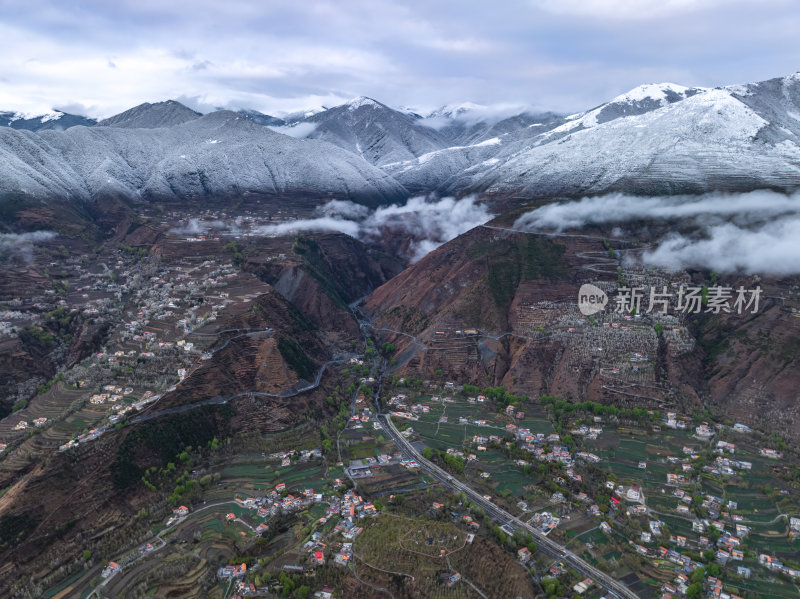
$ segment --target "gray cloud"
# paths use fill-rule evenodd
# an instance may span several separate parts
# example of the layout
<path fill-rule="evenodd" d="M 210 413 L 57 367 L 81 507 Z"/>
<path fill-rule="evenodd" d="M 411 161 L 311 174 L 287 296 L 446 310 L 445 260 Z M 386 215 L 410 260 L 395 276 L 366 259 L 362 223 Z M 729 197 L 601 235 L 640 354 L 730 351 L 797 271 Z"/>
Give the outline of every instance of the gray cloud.
<path fill-rule="evenodd" d="M 553 229 L 559 231 L 581 227 L 587 224 L 623 223 L 641 219 L 685 219 L 692 218 L 706 223 L 712 218 L 745 218 L 748 223 L 761 219 L 770 219 L 782 214 L 799 212 L 800 208 L 800 194 L 787 195 L 765 190 L 738 194 L 708 194 L 701 196 L 664 196 L 647 197 L 613 194 L 584 198 L 580 200 L 550 204 L 526 213 L 515 222 L 515 228 L 531 230 L 538 229 Z"/>
<path fill-rule="evenodd" d="M 508 4 L 438 2 L 413 4 L 395 0 L 311 0 L 307 2 L 236 0 L 117 1 L 83 0 L 67 3 L 45 0 L 34 11 L 22 0 L 4 1 L 0 51 L 5 84 L 0 92 L 0 109 L 45 110 L 55 105 L 80 104 L 93 116 L 105 117 L 144 101 L 156 101 L 180 96 L 197 97 L 204 105 L 249 108 L 274 113 L 335 104 L 361 94 L 426 112 L 444 104 L 469 100 L 485 104 L 512 103 L 573 112 L 597 104 L 643 82 L 674 80 L 682 84 L 710 86 L 762 79 L 792 73 L 800 62 L 800 47 L 794 42 L 800 18 L 790 1 L 771 0 L 755 3 L 739 0 L 666 0 L 657 3 L 632 0 L 532 0 Z"/>
<path fill-rule="evenodd" d="M 58 235 L 54 232 L 48 231 L 35 231 L 35 232 L 0 234 L 0 257 L 7 259 L 20 259 L 26 263 L 31 263 L 33 260 L 33 246 L 53 239 Z"/>
<path fill-rule="evenodd" d="M 750 229 L 732 224 L 712 225 L 705 232 L 705 237 L 700 240 L 679 235 L 670 236 L 661 241 L 655 249 L 646 252 L 641 256 L 644 263 L 673 270 L 689 267 L 704 268 L 722 273 L 745 274 L 768 274 L 784 276 L 800 274 L 800 215 L 794 215 L 778 222 L 762 224 Z"/>
<path fill-rule="evenodd" d="M 556 231 L 575 230 L 587 225 L 613 225 L 613 235 L 624 237 L 635 232 L 642 222 L 681 227 L 683 233 L 670 233 L 654 241 L 653 247 L 642 253 L 641 260 L 646 264 L 672 269 L 692 267 L 710 269 L 722 273 L 765 274 L 781 275 L 800 274 L 800 194 L 787 195 L 764 190 L 738 194 L 708 194 L 700 196 L 644 197 L 615 194 L 585 198 L 577 201 L 550 204 L 526 213 L 515 222 L 514 227 L 526 231 Z"/>
<path fill-rule="evenodd" d="M 437 114 L 418 121 L 421 125 L 437 130 L 452 124 L 453 120 L 467 125 L 471 125 L 482 122 L 489 124 L 494 124 L 506 118 L 524 113 L 530 113 L 534 114 L 538 111 L 531 105 L 501 103 L 490 105 L 481 105 L 467 102 L 455 105 L 448 105 L 441 111 L 437 111 Z M 438 112 L 447 112 L 448 116 L 441 116 Z"/>

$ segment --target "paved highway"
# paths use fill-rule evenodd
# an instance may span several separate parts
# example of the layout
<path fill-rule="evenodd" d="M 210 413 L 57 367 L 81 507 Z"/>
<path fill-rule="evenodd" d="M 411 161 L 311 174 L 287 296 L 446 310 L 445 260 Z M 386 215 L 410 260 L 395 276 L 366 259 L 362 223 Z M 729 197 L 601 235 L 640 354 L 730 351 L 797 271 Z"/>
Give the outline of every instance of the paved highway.
<path fill-rule="evenodd" d="M 381 422 L 385 430 L 398 448 L 407 455 L 414 458 L 420 466 L 431 476 L 453 490 L 462 492 L 475 504 L 481 507 L 488 516 L 504 524 L 508 523 L 512 528 L 516 526 L 528 532 L 536 541 L 539 550 L 553 557 L 564 561 L 581 574 L 590 578 L 605 589 L 609 597 L 617 599 L 639 599 L 639 596 L 617 580 L 596 568 L 563 546 L 547 537 L 527 523 L 520 520 L 492 502 L 463 482 L 459 480 L 423 457 L 399 432 L 394 425 L 390 416 L 381 412 L 380 395 L 385 366 L 385 360 L 377 371 L 378 389 L 374 395 L 374 402 L 377 412 L 377 417 Z M 373 328 L 370 320 L 359 311 L 357 301 L 350 305 L 357 317 L 363 333 L 367 336 L 367 329 Z M 377 356 L 373 361 L 373 370 L 377 363 Z M 490 226 L 486 228 L 499 228 Z"/>
<path fill-rule="evenodd" d="M 599 570 L 556 542 L 550 539 L 528 524 L 520 520 L 492 502 L 463 482 L 459 480 L 426 459 L 401 435 L 394 425 L 389 415 L 380 414 L 379 417 L 386 431 L 401 451 L 414 458 L 420 466 L 430 475 L 452 489 L 463 492 L 473 503 L 479 506 L 493 519 L 526 530 L 535 540 L 539 550 L 553 557 L 564 561 L 581 574 L 592 579 L 606 590 L 609 596 L 619 599 L 639 599 L 637 595 L 617 580 Z"/>

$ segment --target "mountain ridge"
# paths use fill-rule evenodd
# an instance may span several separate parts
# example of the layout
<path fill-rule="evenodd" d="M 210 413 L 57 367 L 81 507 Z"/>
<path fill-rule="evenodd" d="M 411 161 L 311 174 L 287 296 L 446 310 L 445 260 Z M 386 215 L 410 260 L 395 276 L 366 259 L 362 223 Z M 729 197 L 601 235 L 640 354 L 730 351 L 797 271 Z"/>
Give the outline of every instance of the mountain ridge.
<path fill-rule="evenodd" d="M 253 111 L 216 111 L 203 115 L 174 100 L 140 105 L 93 125 L 31 132 L 12 126 L 0 128 L 0 154 L 3 158 L 0 197 L 87 200 L 104 193 L 136 200 L 151 197 L 190 198 L 211 194 L 219 196 L 253 193 L 283 194 L 297 192 L 357 198 L 379 205 L 396 201 L 410 193 L 463 195 L 477 192 L 491 198 L 573 197 L 619 191 L 646 195 L 768 188 L 787 191 L 800 187 L 800 73 L 760 82 L 710 88 L 686 87 L 671 83 L 643 84 L 593 108 L 570 115 L 523 112 L 507 116 L 496 109 L 469 103 L 445 106 L 424 116 L 407 109 L 397 110 L 364 95 L 334 107 L 281 119 Z"/>
<path fill-rule="evenodd" d="M 277 194 L 295 192 L 307 192 L 325 196 L 331 194 L 356 199 L 389 201 L 404 198 L 406 191 L 390 177 L 354 155 L 327 143 L 314 140 L 298 140 L 273 132 L 231 111 L 218 111 L 165 128 L 75 127 L 62 132 L 48 131 L 37 133 L 7 129 L 0 130 L 0 154 L 3 173 L 0 195 L 46 200 L 78 199 L 88 201 L 101 195 L 119 196 L 135 200 L 151 198 L 193 198 L 211 195 L 221 196 L 248 193 Z"/>

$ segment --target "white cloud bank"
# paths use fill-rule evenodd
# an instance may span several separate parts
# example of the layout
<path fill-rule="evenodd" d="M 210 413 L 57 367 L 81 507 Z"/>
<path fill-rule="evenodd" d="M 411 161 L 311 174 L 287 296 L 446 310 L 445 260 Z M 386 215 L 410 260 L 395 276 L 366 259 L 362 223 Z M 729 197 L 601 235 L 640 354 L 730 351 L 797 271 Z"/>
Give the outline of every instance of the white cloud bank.
<path fill-rule="evenodd" d="M 316 128 L 316 124 L 309 122 L 302 122 L 291 125 L 279 126 L 269 126 L 268 128 L 276 132 L 296 138 L 304 138 L 311 134 Z"/>
<path fill-rule="evenodd" d="M 471 196 L 460 199 L 447 197 L 432 201 L 421 196 L 412 198 L 402 205 L 392 205 L 371 210 L 361 205 L 346 201 L 334 200 L 317 209 L 319 217 L 260 227 L 257 232 L 263 234 L 285 234 L 301 230 L 337 231 L 365 241 L 378 239 L 387 233 L 411 237 L 409 257 L 415 262 L 444 243 L 469 230 L 490 220 L 492 216 L 485 205 L 478 203 L 475 197 Z"/>
<path fill-rule="evenodd" d="M 574 230 L 590 224 L 615 225 L 623 228 L 635 226 L 638 221 L 674 222 L 692 233 L 672 233 L 654 241 L 654 247 L 642 253 L 642 260 L 647 264 L 672 269 L 693 267 L 710 269 L 722 273 L 786 275 L 800 274 L 800 193 L 789 195 L 764 190 L 738 194 L 708 194 L 701 196 L 643 197 L 616 194 L 586 198 L 576 201 L 548 205 L 524 214 L 515 223 L 515 228 L 527 231 L 545 230 L 552 231 Z"/>
<path fill-rule="evenodd" d="M 25 262 L 30 264 L 33 260 L 33 246 L 53 239 L 58 235 L 54 232 L 48 231 L 34 231 L 36 232 L 16 233 L 0 233 L 0 257 L 5 258 L 20 258 Z"/>
<path fill-rule="evenodd" d="M 766 224 L 754 229 L 748 229 L 731 224 L 727 224 L 710 227 L 706 232 L 707 238 L 696 240 L 677 235 L 669 237 L 661 241 L 655 249 L 645 252 L 642 257 L 645 263 L 673 270 L 691 266 L 712 270 L 722 273 L 767 274 L 786 276 L 800 274 L 800 215 L 794 215 L 784 221 Z"/>

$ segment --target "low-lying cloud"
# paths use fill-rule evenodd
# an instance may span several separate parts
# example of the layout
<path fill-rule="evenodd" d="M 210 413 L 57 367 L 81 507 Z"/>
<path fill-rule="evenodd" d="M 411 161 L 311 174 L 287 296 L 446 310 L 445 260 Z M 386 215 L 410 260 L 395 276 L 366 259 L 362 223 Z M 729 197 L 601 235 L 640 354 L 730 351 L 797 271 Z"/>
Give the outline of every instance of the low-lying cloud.
<path fill-rule="evenodd" d="M 722 273 L 767 274 L 786 276 L 800 273 L 800 214 L 779 222 L 770 223 L 751 229 L 745 228 L 732 224 L 726 224 L 710 227 L 706 230 L 706 237 L 701 239 L 691 239 L 681 235 L 670 236 L 660 242 L 656 248 L 645 252 L 641 257 L 645 263 L 674 270 L 690 266 L 708 269 Z"/>
<path fill-rule="evenodd" d="M 527 105 L 517 104 L 504 104 L 482 105 L 468 103 L 460 106 L 445 106 L 416 123 L 438 131 L 442 128 L 456 124 L 470 126 L 480 123 L 485 123 L 489 125 L 493 125 L 505 119 L 522 114 L 536 114 L 541 111 Z"/>
<path fill-rule="evenodd" d="M 472 196 L 460 199 L 449 197 L 433 200 L 420 196 L 412 198 L 402 205 L 392 205 L 371 210 L 359 204 L 338 200 L 331 201 L 317 209 L 318 217 L 259 227 L 257 232 L 263 234 L 285 234 L 301 230 L 337 231 L 365 241 L 375 241 L 387 233 L 409 236 L 410 260 L 416 261 L 446 242 L 467 231 L 490 220 L 492 216 L 485 205 L 481 204 Z"/>
<path fill-rule="evenodd" d="M 317 125 L 311 122 L 301 122 L 292 125 L 276 126 L 269 126 L 268 128 L 276 132 L 296 138 L 304 138 L 311 134 L 315 130 Z"/>
<path fill-rule="evenodd" d="M 641 197 L 620 194 L 613 194 L 548 205 L 526 213 L 515 222 L 514 228 L 527 231 L 555 231 L 576 230 L 588 225 L 615 225 L 613 235 L 642 234 L 647 223 L 674 224 L 683 231 L 670 233 L 654 240 L 653 247 L 641 254 L 643 263 L 675 270 L 689 267 L 710 269 L 721 273 L 744 274 L 769 274 L 781 276 L 800 274 L 800 193 L 786 194 L 761 190 L 739 194 L 718 193 L 695 196 Z"/>
<path fill-rule="evenodd" d="M 213 233 L 218 234 L 222 234 L 237 235 L 241 233 L 241 228 L 234 222 L 211 220 L 192 218 L 186 224 L 176 227 L 170 229 L 170 232 L 181 235 L 190 235 L 209 234 Z"/>
<path fill-rule="evenodd" d="M 0 257 L 5 258 L 19 258 L 28 263 L 33 262 L 33 246 L 42 243 L 52 240 L 58 235 L 54 232 L 50 231 L 36 231 L 34 232 L 0 234 Z"/>

